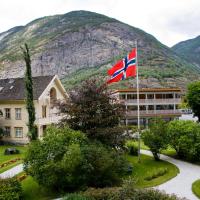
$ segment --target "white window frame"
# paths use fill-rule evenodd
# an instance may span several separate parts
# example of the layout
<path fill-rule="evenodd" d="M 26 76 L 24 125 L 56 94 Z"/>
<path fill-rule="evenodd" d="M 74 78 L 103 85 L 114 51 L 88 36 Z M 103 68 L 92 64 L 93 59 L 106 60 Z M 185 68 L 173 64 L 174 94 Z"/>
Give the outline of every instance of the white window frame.
<path fill-rule="evenodd" d="M 23 128 L 21 127 L 15 127 L 15 138 L 22 138 L 23 136 Z"/>
<path fill-rule="evenodd" d="M 21 120 L 22 116 L 21 117 L 22 111 L 22 109 L 20 108 L 15 108 L 15 119 L 17 120 Z"/>

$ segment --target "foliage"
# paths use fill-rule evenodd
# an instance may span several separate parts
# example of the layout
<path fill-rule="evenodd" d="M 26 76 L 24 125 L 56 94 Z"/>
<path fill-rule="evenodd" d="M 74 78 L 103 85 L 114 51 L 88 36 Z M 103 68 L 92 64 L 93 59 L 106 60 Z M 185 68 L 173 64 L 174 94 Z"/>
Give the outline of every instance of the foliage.
<path fill-rule="evenodd" d="M 195 114 L 193 115 L 198 117 L 198 121 L 200 121 L 200 81 L 198 81 L 196 82 L 190 83 L 188 86 L 188 91 L 186 97 L 187 97 L 188 105 L 190 106 L 194 113 Z"/>
<path fill-rule="evenodd" d="M 174 195 L 169 195 L 165 193 L 158 190 L 152 189 L 136 189 L 134 185 L 134 182 L 130 180 L 129 180 L 125 182 L 121 188 L 109 188 L 97 189 L 91 188 L 84 192 L 83 194 L 86 196 L 91 197 L 95 200 L 181 200 L 181 199 Z"/>
<path fill-rule="evenodd" d="M 39 184 L 54 189 L 54 190 L 78 187 L 82 183 L 82 179 L 84 179 L 84 175 L 85 174 L 81 175 L 81 171 L 82 157 L 80 149 L 80 145 L 85 142 L 86 138 L 82 133 L 75 131 L 65 127 L 59 129 L 55 127 L 49 127 L 47 130 L 43 140 L 36 141 L 31 143 L 29 147 L 27 155 L 24 161 L 25 170 L 28 174 L 32 176 L 37 180 Z"/>
<path fill-rule="evenodd" d="M 200 179 L 196 180 L 192 185 L 192 190 L 195 195 L 199 198 L 200 198 Z"/>
<path fill-rule="evenodd" d="M 191 121 L 175 120 L 168 123 L 167 134 L 169 144 L 175 149 L 179 158 L 184 159 L 190 161 L 199 161 L 200 159 L 199 155 L 200 153 L 200 126 L 198 123 Z"/>
<path fill-rule="evenodd" d="M 3 200 L 18 200 L 22 199 L 22 190 L 21 186 L 19 182 L 16 178 L 10 178 L 6 179 L 0 179 L 0 199 Z"/>
<path fill-rule="evenodd" d="M 160 160 L 158 155 L 161 151 L 161 150 L 166 148 L 167 146 L 167 139 L 166 135 L 167 125 L 165 121 L 160 118 L 155 118 L 150 121 L 149 130 L 147 130 L 142 133 L 142 137 L 145 145 L 147 145 L 152 153 L 155 159 L 156 160 Z"/>
<path fill-rule="evenodd" d="M 168 169 L 166 168 L 158 168 L 157 170 L 150 175 L 144 178 L 145 180 L 150 181 L 161 176 L 165 175 L 168 171 Z"/>
<path fill-rule="evenodd" d="M 128 167 L 128 163 L 123 156 L 118 151 L 114 151 L 110 148 L 106 148 L 100 143 L 92 143 L 82 146 L 82 151 L 84 155 L 84 160 L 85 164 L 83 165 L 88 166 L 88 168 L 89 172 L 87 176 L 88 180 L 88 185 L 94 187 L 101 187 L 117 185 L 121 182 L 121 178 L 126 172 Z"/>
<path fill-rule="evenodd" d="M 97 80 L 93 79 L 94 80 L 89 80 L 84 82 L 80 87 L 72 91 L 69 95 L 70 96 L 67 104 L 62 104 L 61 107 L 62 112 L 67 113 L 67 117 L 63 121 L 64 125 L 66 122 L 72 129 L 76 130 L 80 130 L 85 133 L 86 133 L 89 138 L 93 140 L 98 140 L 105 144 L 112 146 L 123 146 L 125 137 L 124 134 L 124 128 L 119 126 L 119 120 L 123 113 L 122 110 L 121 105 L 116 103 L 112 103 L 113 99 L 108 91 L 106 86 L 100 86 L 100 84 Z"/>
<path fill-rule="evenodd" d="M 60 197 L 60 193 L 59 195 L 50 189 L 45 188 L 41 185 L 40 185 L 30 176 L 29 176 L 21 182 L 22 189 L 23 195 L 23 199 L 26 200 L 39 200 L 54 199 Z"/>
<path fill-rule="evenodd" d="M 31 62 L 29 50 L 28 46 L 25 42 L 24 48 L 21 47 L 23 53 L 23 57 L 26 64 L 25 82 L 26 94 L 26 108 L 28 112 L 28 124 L 29 134 L 30 140 L 35 140 L 37 137 L 37 130 L 34 124 L 35 120 L 35 109 L 33 100 L 33 84 L 32 77 L 31 66 Z"/>
<path fill-rule="evenodd" d="M 89 197 L 95 200 L 117 200 L 117 196 L 118 198 L 120 188 L 118 187 L 108 187 L 104 188 L 89 188 L 84 192 L 83 193 L 84 196 Z"/>
<path fill-rule="evenodd" d="M 126 162 L 124 158 L 112 149 L 108 149 L 99 143 L 93 143 L 89 142 L 84 134 L 78 131 L 75 131 L 66 127 L 59 128 L 55 127 L 49 127 L 47 130 L 43 140 L 35 141 L 31 143 L 24 163 L 26 172 L 37 180 L 39 184 L 40 184 L 54 190 L 72 191 L 89 186 L 98 187 L 111 186 L 120 182 L 120 178 L 125 172 L 126 166 Z"/>

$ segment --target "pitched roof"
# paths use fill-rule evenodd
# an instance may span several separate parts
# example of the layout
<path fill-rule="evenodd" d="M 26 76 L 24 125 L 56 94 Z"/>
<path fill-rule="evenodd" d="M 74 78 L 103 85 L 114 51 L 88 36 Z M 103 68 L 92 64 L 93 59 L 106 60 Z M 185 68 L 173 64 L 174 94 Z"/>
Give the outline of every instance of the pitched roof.
<path fill-rule="evenodd" d="M 24 100 L 25 98 L 25 85 L 24 78 L 14 78 L 12 79 L 0 79 L 0 100 Z M 46 88 L 53 78 L 55 76 L 40 76 L 36 77 L 33 77 L 33 92 L 34 100 L 37 100 Z"/>

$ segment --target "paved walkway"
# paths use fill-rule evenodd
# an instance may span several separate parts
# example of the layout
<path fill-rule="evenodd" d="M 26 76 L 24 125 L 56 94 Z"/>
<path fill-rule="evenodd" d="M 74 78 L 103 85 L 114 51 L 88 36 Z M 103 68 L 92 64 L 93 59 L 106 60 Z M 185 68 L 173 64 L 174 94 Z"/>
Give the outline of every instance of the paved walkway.
<path fill-rule="evenodd" d="M 20 164 L 16 166 L 0 174 L 0 178 L 4 179 L 7 178 L 12 177 L 18 174 L 23 171 L 23 164 Z"/>
<path fill-rule="evenodd" d="M 156 187 L 157 189 L 166 191 L 166 193 L 171 194 L 175 194 L 180 197 L 185 197 L 190 200 L 198 200 L 198 199 L 192 192 L 192 188 L 191 190 L 192 184 L 192 183 L 198 179 L 200 179 L 200 166 L 196 165 L 186 162 L 182 161 L 163 155 L 161 155 L 161 159 L 169 162 L 175 165 L 179 168 L 180 172 L 176 177 L 172 179 L 167 182 L 160 185 Z M 146 150 L 141 150 L 141 153 L 152 156 L 151 152 Z"/>

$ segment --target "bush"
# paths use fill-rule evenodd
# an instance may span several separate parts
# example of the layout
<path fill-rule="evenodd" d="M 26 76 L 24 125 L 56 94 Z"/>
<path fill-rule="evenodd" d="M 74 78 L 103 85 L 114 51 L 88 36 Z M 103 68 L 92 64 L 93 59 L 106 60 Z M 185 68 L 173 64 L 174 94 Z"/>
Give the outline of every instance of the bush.
<path fill-rule="evenodd" d="M 100 143 L 94 142 L 89 142 L 84 134 L 78 131 L 75 131 L 66 127 L 61 128 L 49 127 L 46 132 L 46 134 L 42 140 L 35 141 L 30 144 L 24 163 L 26 173 L 34 177 L 38 182 L 40 184 L 53 190 L 73 191 L 86 188 L 87 186 L 94 187 L 99 187 L 112 186 L 121 183 L 121 177 L 126 173 L 127 165 L 128 164 L 124 157 L 119 153 L 111 148 L 106 147 Z"/>
<path fill-rule="evenodd" d="M 0 179 L 0 199 L 3 200 L 18 200 L 22 199 L 22 190 L 21 185 L 17 179 L 15 178 L 10 178 L 6 179 Z"/>
<path fill-rule="evenodd" d="M 159 168 L 161 169 L 157 169 L 157 171 L 148 176 L 144 178 L 145 180 L 150 181 L 161 176 L 165 175 L 168 171 L 168 169 L 166 168 Z"/>
<path fill-rule="evenodd" d="M 166 122 L 163 119 L 159 118 L 155 118 L 150 121 L 149 130 L 144 131 L 142 134 L 142 139 L 143 137 L 144 144 L 148 146 L 153 155 L 155 160 L 160 160 L 159 155 L 159 154 L 161 151 L 161 150 L 166 148 L 168 143 L 167 142 L 167 133 L 166 135 L 167 126 Z"/>
<path fill-rule="evenodd" d="M 177 196 L 173 195 L 169 195 L 164 192 L 158 190 L 152 189 L 145 189 L 141 190 L 141 189 L 139 190 L 135 190 L 135 192 L 134 197 L 129 200 L 181 200 L 181 199 L 183 200 L 183 198 L 178 198 Z M 127 200 L 129 199 L 125 199 L 123 200 Z"/>
<path fill-rule="evenodd" d="M 91 143 L 86 145 L 82 147 L 82 151 L 84 156 L 84 166 L 87 167 L 88 171 L 87 177 L 88 179 L 88 184 L 86 185 L 93 187 L 105 187 L 117 185 L 121 183 L 121 177 L 127 173 L 128 163 L 125 159 L 123 155 L 122 155 L 118 152 L 106 147 L 100 143 L 95 142 L 97 143 Z"/>
<path fill-rule="evenodd" d="M 135 181 L 131 179 L 126 179 L 122 187 L 110 188 L 97 189 L 95 188 L 90 188 L 83 193 L 83 195 L 87 197 L 91 197 L 95 200 L 180 200 L 182 199 L 174 195 L 169 195 L 165 193 L 158 190 L 152 189 L 135 189 Z"/>
<path fill-rule="evenodd" d="M 118 187 L 109 187 L 111 188 L 107 187 L 109 188 L 90 188 L 86 190 L 83 194 L 84 196 L 89 197 L 95 200 L 117 200 L 118 196 L 119 196 L 119 192 L 120 188 Z"/>
<path fill-rule="evenodd" d="M 173 121 L 172 121 L 168 124 L 167 133 L 169 144 L 175 149 L 177 154 L 179 158 L 189 161 L 200 161 L 200 156 L 199 158 L 200 152 L 200 124 L 192 121 L 183 121 L 175 120 Z"/>

